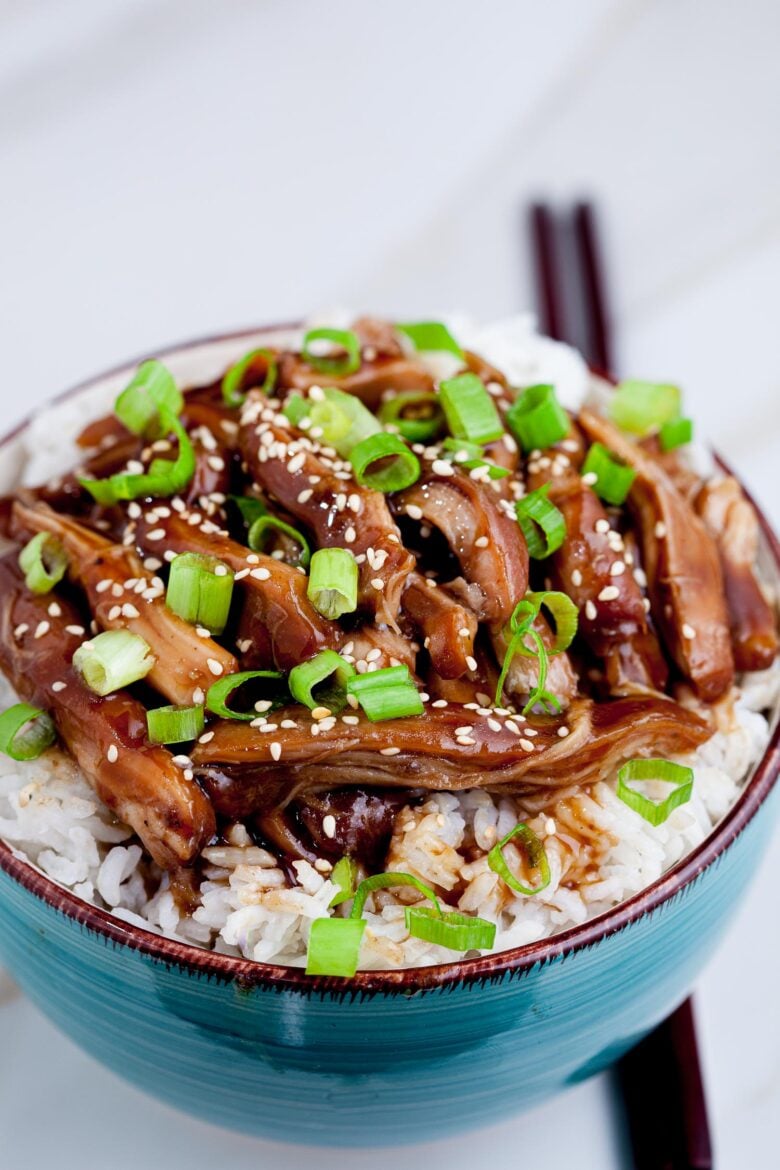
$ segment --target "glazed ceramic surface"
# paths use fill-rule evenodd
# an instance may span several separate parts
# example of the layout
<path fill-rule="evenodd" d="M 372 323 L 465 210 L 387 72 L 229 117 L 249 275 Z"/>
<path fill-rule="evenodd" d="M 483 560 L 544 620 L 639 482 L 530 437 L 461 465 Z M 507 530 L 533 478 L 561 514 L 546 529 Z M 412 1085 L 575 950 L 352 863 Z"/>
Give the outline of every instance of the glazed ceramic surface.
<path fill-rule="evenodd" d="M 722 934 L 769 838 L 778 799 L 774 791 L 780 756 L 777 727 L 771 744 L 742 797 L 709 840 L 649 889 L 602 918 L 549 940 L 491 957 L 435 968 L 358 975 L 353 981 L 307 978 L 301 970 L 268 966 L 199 951 L 123 924 L 61 889 L 0 843 L 0 960 L 43 1011 L 92 1055 L 158 1098 L 216 1123 L 280 1140 L 344 1146 L 413 1142 L 485 1123 L 522 1108 L 609 1065 L 683 999 Z M 209 378 L 248 347 L 259 333 L 240 335 L 181 349 L 165 357 L 179 379 Z M 85 402 L 85 416 L 110 401 L 127 374 L 127 367 L 79 391 Z M 6 444 L 1 469 L 13 480 L 20 464 L 17 435 Z M 780 557 L 771 533 L 765 530 L 765 562 L 777 576 Z"/>

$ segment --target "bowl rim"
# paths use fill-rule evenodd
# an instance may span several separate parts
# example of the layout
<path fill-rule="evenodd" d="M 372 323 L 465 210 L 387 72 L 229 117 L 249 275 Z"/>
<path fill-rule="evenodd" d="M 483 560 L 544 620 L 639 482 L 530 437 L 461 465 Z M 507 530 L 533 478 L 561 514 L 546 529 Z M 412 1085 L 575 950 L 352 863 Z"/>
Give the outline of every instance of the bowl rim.
<path fill-rule="evenodd" d="M 0 868 L 22 887 L 57 912 L 114 944 L 125 946 L 169 967 L 178 966 L 215 981 L 273 990 L 293 990 L 307 994 L 408 993 L 457 984 L 493 981 L 506 974 L 517 976 L 538 965 L 588 949 L 662 906 L 689 886 L 727 851 L 761 809 L 780 775 L 780 719 L 751 778 L 730 810 L 703 842 L 644 889 L 604 913 L 557 934 L 521 946 L 475 958 L 428 966 L 393 970 L 359 971 L 351 979 L 306 975 L 304 968 L 261 962 L 223 954 L 163 936 L 124 920 L 87 902 L 49 878 L 0 838 Z M 82 380 L 45 402 L 0 437 L 0 452 L 22 434 L 40 411 L 74 397 L 152 357 L 162 358 L 202 347 L 301 328 L 301 321 L 228 330 L 161 347 Z M 740 480 L 742 488 L 755 509 L 770 554 L 780 574 L 780 543 L 765 515 Z M 716 454 L 716 460 L 726 473 L 733 474 L 727 464 Z"/>

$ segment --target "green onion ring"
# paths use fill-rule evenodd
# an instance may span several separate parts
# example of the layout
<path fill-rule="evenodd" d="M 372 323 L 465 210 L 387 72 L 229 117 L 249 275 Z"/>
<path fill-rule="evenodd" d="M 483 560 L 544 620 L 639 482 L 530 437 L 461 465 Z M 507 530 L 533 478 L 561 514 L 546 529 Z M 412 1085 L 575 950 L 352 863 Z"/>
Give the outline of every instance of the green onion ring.
<path fill-rule="evenodd" d="M 308 940 L 306 974 L 333 976 L 348 978 L 353 977 L 357 970 L 361 942 L 367 923 L 362 919 L 321 917 L 314 920 L 311 925 Z"/>
<path fill-rule="evenodd" d="M 171 705 L 147 710 L 147 735 L 150 742 L 156 744 L 178 744 L 193 741 L 202 733 L 205 725 L 203 706 L 178 707 Z"/>
<path fill-rule="evenodd" d="M 45 711 L 26 703 L 18 703 L 5 710 L 0 716 L 0 751 L 17 761 L 28 761 L 38 758 L 56 739 L 56 730 L 53 720 Z"/>
<path fill-rule="evenodd" d="M 565 520 L 561 511 L 547 498 L 552 484 L 548 483 L 528 494 L 516 503 L 515 507 L 517 518 L 524 535 L 530 556 L 535 559 L 544 559 L 561 547 L 565 540 L 567 532 Z"/>
<path fill-rule="evenodd" d="M 224 401 L 228 407 L 234 408 L 242 405 L 246 398 L 246 393 L 242 392 L 242 388 L 246 374 L 256 362 L 261 358 L 266 364 L 265 378 L 258 388 L 264 394 L 271 394 L 275 386 L 277 377 L 277 367 L 276 356 L 273 350 L 266 348 L 258 348 L 250 351 L 246 354 L 227 371 L 222 380 L 222 392 Z"/>
<path fill-rule="evenodd" d="M 413 907 L 407 906 L 405 910 L 405 923 L 410 935 L 456 951 L 489 950 L 495 945 L 496 925 L 482 918 L 464 915 L 453 911 L 438 914 L 435 910 L 428 907 Z"/>
<path fill-rule="evenodd" d="M 350 678 L 356 675 L 355 668 L 335 651 L 327 649 L 318 653 L 311 659 L 294 667 L 288 676 L 288 684 L 291 695 L 299 702 L 311 709 L 321 706 L 327 707 L 336 715 L 346 706 L 346 689 Z M 335 675 L 335 685 L 329 688 L 326 694 L 314 695 L 314 688 Z"/>
<path fill-rule="evenodd" d="M 255 551 L 264 552 L 274 532 L 280 533 L 295 541 L 300 547 L 300 552 L 297 563 L 305 570 L 309 568 L 311 557 L 311 553 L 309 545 L 302 533 L 291 525 L 272 515 L 266 514 L 257 517 L 250 526 L 247 537 L 248 546 Z"/>
<path fill-rule="evenodd" d="M 480 378 L 472 372 L 466 372 L 441 382 L 439 396 L 451 434 L 457 439 L 482 444 L 496 440 L 504 433 L 502 424 L 494 402 Z"/>
<path fill-rule="evenodd" d="M 636 472 L 631 468 L 621 463 L 600 442 L 594 442 L 590 448 L 581 469 L 583 479 L 595 476 L 595 480 L 592 485 L 593 491 L 606 502 L 615 506 L 623 505 L 636 477 Z"/>
<path fill-rule="evenodd" d="M 568 416 L 557 400 L 554 386 L 543 384 L 529 387 L 522 392 L 506 414 L 506 423 L 512 433 L 525 451 L 542 450 L 552 445 L 565 437 L 570 427 Z"/>
<path fill-rule="evenodd" d="M 379 433 L 368 437 L 356 445 L 348 454 L 357 482 L 374 490 L 387 493 L 403 490 L 417 481 L 421 470 L 419 460 L 402 439 L 390 433 Z"/>
<path fill-rule="evenodd" d="M 43 531 L 36 534 L 24 547 L 19 554 L 18 563 L 25 576 L 25 584 L 30 591 L 36 594 L 44 594 L 51 591 L 64 576 L 68 566 L 68 557 L 60 540 L 52 534 Z"/>
<path fill-rule="evenodd" d="M 694 774 L 692 768 L 663 759 L 644 758 L 631 760 L 621 767 L 618 772 L 617 795 L 630 808 L 654 826 L 662 824 L 676 808 L 689 801 L 693 792 Z M 630 786 L 630 781 L 660 781 L 674 786 L 668 796 L 658 803 Z"/>
<path fill-rule="evenodd" d="M 491 849 L 488 855 L 488 866 L 513 890 L 527 896 L 532 896 L 539 893 L 549 885 L 551 876 L 548 858 L 542 842 L 525 822 L 519 822 L 508 834 Z M 539 870 L 539 883 L 534 887 L 527 886 L 518 880 L 510 870 L 503 854 L 504 847 L 516 837 L 520 838 L 530 867 Z"/>
<path fill-rule="evenodd" d="M 621 429 L 640 436 L 645 435 L 678 417 L 680 413 L 681 395 L 678 386 L 667 384 L 661 384 L 638 380 L 625 380 L 618 385 L 612 395 L 609 405 L 609 412 L 612 419 Z"/>
<path fill-rule="evenodd" d="M 312 604 L 322 615 L 330 620 L 335 620 L 345 614 L 354 612 L 357 607 L 358 583 L 358 566 L 354 556 L 349 550 L 342 548 L 326 548 L 317 550 L 311 557 L 307 595 Z"/>
<path fill-rule="evenodd" d="M 211 712 L 216 715 L 229 720 L 250 722 L 258 717 L 257 711 L 245 712 L 238 712 L 227 706 L 227 702 L 234 690 L 251 680 L 259 678 L 280 681 L 283 677 L 281 672 L 270 670 L 251 671 L 237 672 L 220 679 L 211 685 L 206 696 L 206 708 Z M 283 705 L 284 699 L 280 698 L 273 700 L 271 709 Z"/>
<path fill-rule="evenodd" d="M 148 643 L 140 636 L 125 629 L 116 629 L 102 632 L 93 638 L 80 644 L 73 655 L 72 665 L 82 676 L 86 685 L 95 693 L 103 697 L 143 679 L 155 666 L 155 658 Z"/>
<path fill-rule="evenodd" d="M 95 480 L 78 477 L 79 484 L 92 495 L 96 502 L 104 506 L 110 506 L 121 500 L 131 500 L 143 497 L 169 497 L 182 491 L 190 482 L 195 472 L 196 465 L 193 447 L 188 435 L 178 418 L 161 409 L 159 413 L 162 433 L 173 432 L 178 440 L 178 453 L 175 460 L 154 459 L 147 472 L 139 474 L 120 472 L 105 479 Z"/>
<path fill-rule="evenodd" d="M 412 343 L 418 352 L 447 352 L 462 360 L 465 356 L 463 351 L 444 324 L 440 322 L 415 322 L 417 323 L 396 324 L 396 329 L 407 337 Z"/>
<path fill-rule="evenodd" d="M 158 417 L 162 412 L 176 416 L 183 410 L 184 399 L 177 387 L 173 376 L 164 364 L 156 360 L 149 360 L 140 365 L 131 381 L 114 402 L 114 413 L 127 429 L 136 434 L 143 434 L 152 431 L 152 424 L 157 424 Z"/>
<path fill-rule="evenodd" d="M 227 623 L 233 594 L 234 576 L 232 569 L 217 558 L 195 553 L 180 553 L 171 562 L 164 603 L 170 610 L 187 622 L 204 627 L 214 634 L 222 633 Z"/>
<path fill-rule="evenodd" d="M 337 376 L 345 376 L 355 372 L 360 367 L 361 357 L 360 340 L 353 331 L 330 328 L 315 328 L 307 332 L 303 340 L 302 349 L 302 358 L 315 370 Z M 346 351 L 343 357 L 320 355 L 312 351 L 311 346 L 315 341 L 329 341 Z"/>
<path fill-rule="evenodd" d="M 333 908 L 353 898 L 357 886 L 358 868 L 354 860 L 346 854 L 335 865 L 330 875 L 330 881 L 339 888 L 339 892 L 332 899 L 328 907 Z"/>
<path fill-rule="evenodd" d="M 363 674 L 356 674 L 347 681 L 347 694 L 355 697 L 369 720 L 373 722 L 420 715 L 424 714 L 424 705 L 407 665 L 401 664 L 396 666 L 381 669 Z"/>
<path fill-rule="evenodd" d="M 667 452 L 690 443 L 693 437 L 693 421 L 689 418 L 681 417 L 665 423 L 661 426 L 659 438 L 662 450 Z"/>
<path fill-rule="evenodd" d="M 406 441 L 412 443 L 419 442 L 426 443 L 431 441 L 439 432 L 444 422 L 444 414 L 438 396 L 432 391 L 421 390 L 417 391 L 403 391 L 384 401 L 379 408 L 378 415 L 380 422 L 387 426 L 393 426 Z M 429 411 L 425 416 L 422 412 L 424 407 Z"/>

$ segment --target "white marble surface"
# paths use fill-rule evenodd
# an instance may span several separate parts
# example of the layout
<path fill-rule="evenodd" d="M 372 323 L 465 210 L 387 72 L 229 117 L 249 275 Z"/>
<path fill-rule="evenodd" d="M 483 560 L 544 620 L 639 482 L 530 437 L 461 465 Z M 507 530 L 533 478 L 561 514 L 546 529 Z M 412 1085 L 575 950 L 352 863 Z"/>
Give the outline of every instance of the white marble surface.
<path fill-rule="evenodd" d="M 530 300 L 527 257 L 519 228 L 519 210 L 532 195 L 592 195 L 603 209 L 623 371 L 682 380 L 693 412 L 780 521 L 780 379 L 775 320 L 780 299 L 780 153 L 777 146 L 779 9 L 773 0 L 550 0 L 546 3 L 442 0 L 383 6 L 334 1 L 209 0 L 0 0 L 0 332 L 3 359 L 0 416 L 3 428 L 58 389 L 136 352 L 221 327 L 294 316 L 314 306 L 346 303 L 408 314 L 463 308 L 485 316 L 510 311 Z M 25 1000 L 0 1000 L 0 1167 L 42 1170 L 56 1157 L 60 1170 L 98 1162 L 116 1170 L 138 1166 L 138 1144 L 116 1140 L 131 1116 L 147 1165 L 203 1170 L 216 1164 L 296 1170 L 311 1163 L 311 1152 L 231 1136 L 171 1113 L 105 1073 L 53 1030 Z M 772 1170 L 780 1144 L 780 1018 L 775 1008 L 778 943 L 774 873 L 780 864 L 780 838 L 743 904 L 730 936 L 701 982 L 697 999 L 720 1170 Z M 602 1077 L 517 1121 L 400 1155 L 413 1170 L 435 1158 L 457 1170 L 486 1160 L 593 1170 L 625 1168 L 609 1081 Z M 361 1152 L 324 1151 L 315 1155 L 322 1170 L 364 1166 Z M 398 1152 L 371 1155 L 373 1170 L 394 1168 Z"/>

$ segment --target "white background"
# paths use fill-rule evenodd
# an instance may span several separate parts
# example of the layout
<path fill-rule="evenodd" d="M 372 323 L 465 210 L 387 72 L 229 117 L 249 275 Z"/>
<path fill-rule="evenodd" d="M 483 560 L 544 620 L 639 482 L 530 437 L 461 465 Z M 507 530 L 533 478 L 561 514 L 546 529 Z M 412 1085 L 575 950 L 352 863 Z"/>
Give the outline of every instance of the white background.
<path fill-rule="evenodd" d="M 530 304 L 531 290 L 521 212 L 531 196 L 593 196 L 603 214 L 622 372 L 681 381 L 693 414 L 780 520 L 780 366 L 776 343 L 780 293 L 780 151 L 778 147 L 780 10 L 774 0 L 480 0 L 397 0 L 391 5 L 355 0 L 162 0 L 0 0 L 0 421 L 4 429 L 52 393 L 119 360 L 186 337 L 341 303 L 410 317 L 452 309 L 489 317 Z M 256 1168 L 363 1168 L 366 1154 L 285 1148 L 229 1135 L 177 1116 L 122 1085 L 63 1040 L 22 998 L 0 1005 L 0 1168 L 107 1167 Z M 777 900 L 769 863 L 743 903 L 739 921 L 696 994 L 720 1170 L 771 1170 L 780 1147 L 780 1018 L 777 1009 Z M 611 1083 L 603 1077 L 524 1117 L 483 1132 L 399 1155 L 414 1170 L 436 1159 L 453 1170 L 484 1163 L 603 1170 L 627 1166 L 614 1119 Z M 371 1155 L 373 1170 L 397 1166 L 399 1152 Z"/>

